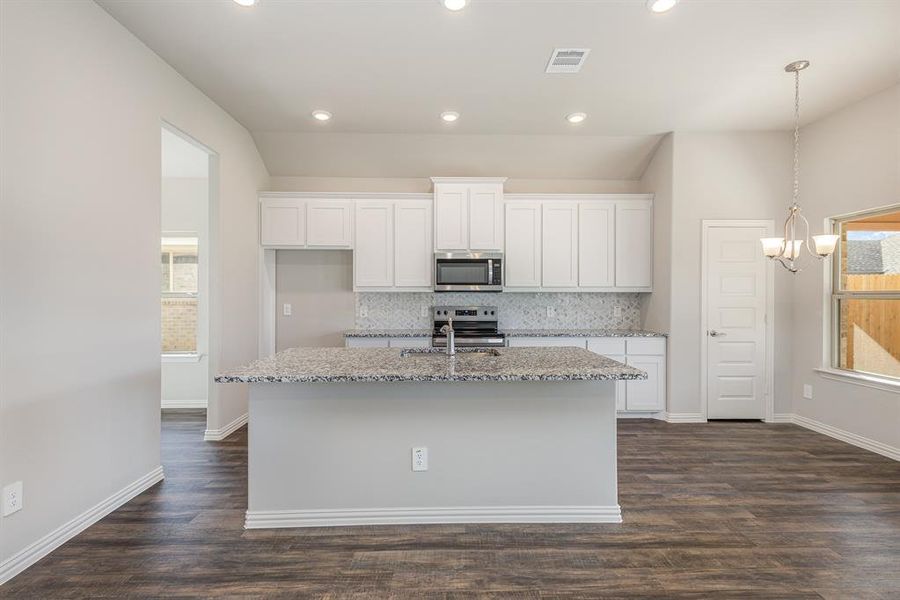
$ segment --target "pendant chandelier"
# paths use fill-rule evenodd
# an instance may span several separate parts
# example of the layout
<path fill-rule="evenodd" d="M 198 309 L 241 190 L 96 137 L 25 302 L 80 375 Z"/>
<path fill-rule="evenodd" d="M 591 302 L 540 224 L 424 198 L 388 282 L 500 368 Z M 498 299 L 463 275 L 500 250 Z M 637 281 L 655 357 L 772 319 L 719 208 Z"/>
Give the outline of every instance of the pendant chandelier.
<path fill-rule="evenodd" d="M 790 272 L 795 273 L 800 270 L 799 261 L 805 243 L 809 255 L 822 260 L 834 252 L 839 236 L 830 234 L 825 234 L 812 236 L 813 245 L 810 246 L 809 223 L 802 213 L 799 203 L 799 147 L 800 125 L 799 115 L 800 103 L 799 84 L 800 72 L 810 66 L 809 61 L 801 60 L 789 64 L 783 69 L 789 73 L 793 73 L 795 77 L 794 129 L 793 148 L 793 199 L 784 227 L 784 237 L 761 238 L 763 253 L 769 258 L 777 261 Z"/>

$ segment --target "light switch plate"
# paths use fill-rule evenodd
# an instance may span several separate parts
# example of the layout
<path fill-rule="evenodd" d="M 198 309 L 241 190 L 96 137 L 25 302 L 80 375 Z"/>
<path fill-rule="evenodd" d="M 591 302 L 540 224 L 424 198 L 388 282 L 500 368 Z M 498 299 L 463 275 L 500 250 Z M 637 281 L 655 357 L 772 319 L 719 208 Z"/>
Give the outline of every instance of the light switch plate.
<path fill-rule="evenodd" d="M 23 481 L 18 481 L 4 487 L 2 492 L 3 494 L 3 501 L 2 514 L 4 518 L 22 509 L 23 505 Z"/>
<path fill-rule="evenodd" d="M 291 316 L 292 314 L 292 305 L 288 303 L 284 303 L 286 304 L 283 304 L 283 316 Z"/>
<path fill-rule="evenodd" d="M 803 387 L 803 397 L 806 399 L 812 399 L 813 397 L 813 390 L 812 385 L 808 384 L 804 384 Z"/>

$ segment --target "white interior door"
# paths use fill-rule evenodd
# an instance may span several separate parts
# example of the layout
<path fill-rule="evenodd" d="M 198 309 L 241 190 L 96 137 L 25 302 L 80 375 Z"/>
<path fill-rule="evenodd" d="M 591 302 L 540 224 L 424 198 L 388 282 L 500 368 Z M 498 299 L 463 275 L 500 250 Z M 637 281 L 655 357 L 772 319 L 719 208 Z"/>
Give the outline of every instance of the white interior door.
<path fill-rule="evenodd" d="M 707 419 L 764 419 L 765 413 L 767 384 L 766 373 L 767 327 L 766 323 L 767 301 L 767 262 L 761 251 L 759 239 L 769 234 L 766 226 L 748 226 L 735 224 L 705 227 L 705 254 L 706 357 Z"/>

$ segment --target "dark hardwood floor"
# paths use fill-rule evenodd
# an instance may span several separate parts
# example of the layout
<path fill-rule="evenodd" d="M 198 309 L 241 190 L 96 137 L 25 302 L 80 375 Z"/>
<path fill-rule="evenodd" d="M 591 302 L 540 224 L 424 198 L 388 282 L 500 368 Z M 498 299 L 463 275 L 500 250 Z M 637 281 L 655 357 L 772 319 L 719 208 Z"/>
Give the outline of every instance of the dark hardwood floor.
<path fill-rule="evenodd" d="M 900 464 L 793 425 L 730 422 L 677 425 L 654 421 L 620 421 L 620 497 L 625 523 L 618 525 L 494 525 L 400 526 L 243 531 L 246 488 L 246 428 L 220 443 L 201 442 L 205 419 L 201 411 L 166 411 L 163 420 L 163 461 L 167 479 L 102 520 L 0 588 L 0 598 L 284 597 L 289 598 L 654 598 L 900 598 Z"/>

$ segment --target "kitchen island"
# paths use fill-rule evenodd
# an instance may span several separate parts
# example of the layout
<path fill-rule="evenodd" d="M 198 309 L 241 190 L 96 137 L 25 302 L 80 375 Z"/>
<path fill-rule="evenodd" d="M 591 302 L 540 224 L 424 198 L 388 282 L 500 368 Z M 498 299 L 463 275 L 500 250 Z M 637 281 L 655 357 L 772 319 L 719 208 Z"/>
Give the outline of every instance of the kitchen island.
<path fill-rule="evenodd" d="M 644 372 L 579 348 L 554 348 L 507 348 L 459 352 L 453 358 L 433 349 L 405 350 L 386 348 L 293 348 L 215 377 L 218 383 L 250 383 L 247 528 L 424 523 L 528 522 L 621 522 L 617 497 L 615 380 L 646 378 Z"/>

